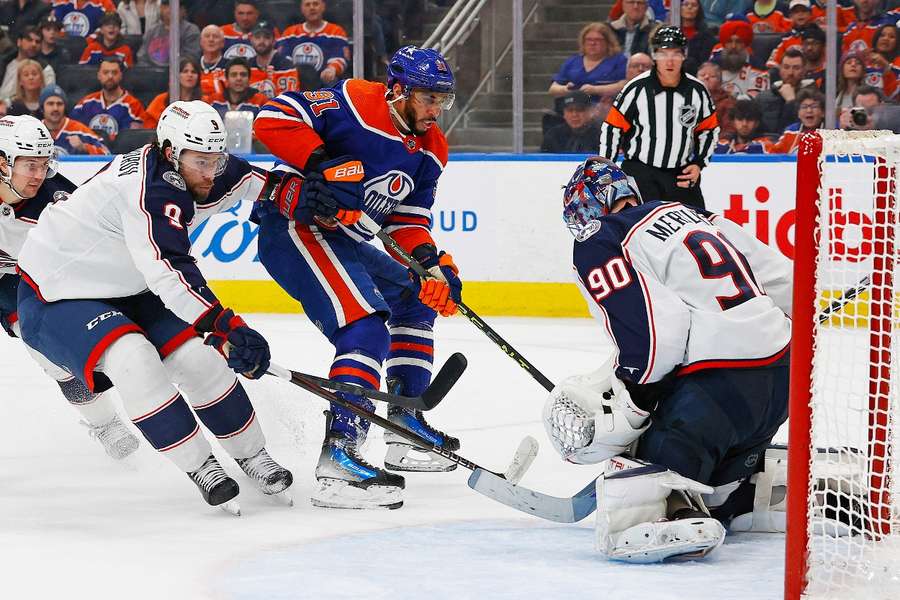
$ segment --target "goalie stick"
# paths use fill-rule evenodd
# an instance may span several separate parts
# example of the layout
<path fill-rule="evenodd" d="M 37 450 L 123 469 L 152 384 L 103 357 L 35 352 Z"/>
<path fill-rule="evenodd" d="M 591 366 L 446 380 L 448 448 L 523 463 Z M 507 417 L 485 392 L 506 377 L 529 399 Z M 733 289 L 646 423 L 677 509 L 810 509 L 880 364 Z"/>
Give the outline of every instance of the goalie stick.
<path fill-rule="evenodd" d="M 514 360 L 549 392 L 555 388 L 553 383 L 492 328 L 488 325 L 470 308 L 461 301 L 457 305 L 459 311 L 506 354 Z M 405 260 L 413 271 L 421 277 L 428 278 L 434 277 L 428 271 L 391 237 L 381 229 L 376 235 L 383 244 Z"/>
<path fill-rule="evenodd" d="M 521 441 L 513 458 L 504 474 L 490 471 L 455 453 L 435 444 L 404 428 L 376 414 L 347 401 L 302 375 L 271 363 L 267 373 L 286 380 L 375 424 L 398 435 L 425 451 L 434 453 L 470 470 L 483 472 L 513 483 L 518 482 L 530 466 L 537 454 L 538 444 L 533 437 L 527 436 Z"/>
<path fill-rule="evenodd" d="M 543 519 L 561 523 L 574 523 L 582 520 L 596 510 L 596 477 L 571 497 L 555 497 L 520 486 L 513 482 L 500 478 L 496 474 L 479 468 L 471 474 L 468 480 L 469 487 L 484 496 L 520 511 Z"/>
<path fill-rule="evenodd" d="M 427 388 L 418 396 L 404 396 L 379 391 L 352 384 L 332 380 L 298 372 L 290 371 L 290 373 L 298 375 L 325 388 L 335 390 L 389 403 L 394 405 L 416 410 L 425 411 L 431 410 L 440 403 L 466 369 L 467 363 L 465 356 L 457 352 L 450 356 L 435 375 Z M 284 367 L 276 367 L 277 370 Z"/>

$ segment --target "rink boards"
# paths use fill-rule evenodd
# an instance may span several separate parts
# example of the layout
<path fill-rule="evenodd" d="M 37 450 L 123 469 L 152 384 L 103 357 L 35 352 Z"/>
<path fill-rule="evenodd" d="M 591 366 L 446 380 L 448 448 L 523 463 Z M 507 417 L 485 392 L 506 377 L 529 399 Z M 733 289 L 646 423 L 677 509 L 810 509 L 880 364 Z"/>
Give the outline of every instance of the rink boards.
<path fill-rule="evenodd" d="M 562 189 L 582 156 L 454 154 L 439 182 L 434 213 L 433 234 L 439 246 L 452 254 L 462 273 L 466 303 L 482 315 L 569 317 L 589 316 L 584 301 L 571 281 L 571 238 L 561 219 Z M 718 157 L 704 170 L 701 183 L 708 208 L 725 215 L 786 256 L 792 259 L 796 162 L 793 156 Z M 193 228 L 194 253 L 213 287 L 226 304 L 242 312 L 298 312 L 300 307 L 270 279 L 256 256 L 257 226 L 247 220 L 251 205 L 244 203 Z M 868 210 L 858 203 L 865 194 L 843 193 L 841 210 L 845 213 L 840 261 L 858 258 L 867 251 L 865 219 L 850 213 Z M 104 157 L 70 157 L 63 160 L 62 172 L 78 183 L 85 180 L 100 167 Z M 865 165 L 850 165 L 860 173 L 850 173 L 846 181 L 863 181 Z M 256 155 L 250 161 L 262 167 L 271 166 L 272 156 Z"/>

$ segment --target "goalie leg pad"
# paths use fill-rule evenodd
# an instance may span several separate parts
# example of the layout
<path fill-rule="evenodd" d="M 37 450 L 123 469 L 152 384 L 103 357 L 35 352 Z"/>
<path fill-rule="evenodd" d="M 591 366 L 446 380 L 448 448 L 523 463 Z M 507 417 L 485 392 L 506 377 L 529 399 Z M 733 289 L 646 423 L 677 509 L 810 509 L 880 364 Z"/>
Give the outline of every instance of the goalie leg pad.
<path fill-rule="evenodd" d="M 702 558 L 721 545 L 725 537 L 725 530 L 721 522 L 713 518 L 696 518 L 638 524 L 616 535 L 613 540 L 612 551 L 606 556 L 610 560 L 642 564 L 651 563 L 681 561 Z"/>

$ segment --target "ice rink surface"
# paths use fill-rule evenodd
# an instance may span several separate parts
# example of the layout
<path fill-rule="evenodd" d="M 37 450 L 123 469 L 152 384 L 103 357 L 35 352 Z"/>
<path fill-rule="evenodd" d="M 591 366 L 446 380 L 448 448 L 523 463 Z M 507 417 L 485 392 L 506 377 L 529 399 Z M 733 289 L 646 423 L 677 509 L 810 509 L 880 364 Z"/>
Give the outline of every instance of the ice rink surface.
<path fill-rule="evenodd" d="M 295 473 L 293 509 L 264 498 L 219 447 L 216 452 L 226 469 L 241 484 L 241 518 L 207 506 L 188 478 L 146 444 L 123 464 L 111 461 L 87 434 L 53 382 L 31 360 L 17 341 L 4 336 L 1 341 L 0 384 L 5 420 L 0 443 L 0 599 L 236 599 L 355 598 L 370 599 L 563 598 L 623 600 L 777 599 L 781 597 L 784 541 L 781 535 L 739 535 L 727 538 L 724 546 L 707 561 L 670 565 L 641 566 L 606 563 L 593 552 L 593 516 L 576 525 L 555 524 L 526 516 L 475 493 L 466 486 L 467 470 L 432 474 L 408 474 L 404 508 L 393 511 L 342 511 L 313 508 L 308 500 L 323 432 L 325 403 L 288 383 L 271 377 L 245 382 L 267 436 L 269 453 Z M 521 484 L 546 493 L 569 496 L 599 473 L 596 467 L 563 464 L 546 439 L 539 419 L 546 392 L 464 318 L 441 319 L 436 328 L 436 359 L 439 364 L 453 351 L 462 351 L 470 361 L 468 370 L 441 405 L 430 413 L 430 422 L 461 437 L 460 454 L 488 468 L 503 470 L 521 438 L 529 433 L 541 441 L 541 453 Z M 488 322 L 552 380 L 595 369 L 609 350 L 600 340 L 593 320 L 489 318 Z M 244 315 L 270 340 L 276 362 L 292 369 L 325 375 L 332 356 L 331 347 L 305 317 L 294 315 Z M 363 455 L 379 465 L 385 451 L 381 431 L 374 426 Z"/>

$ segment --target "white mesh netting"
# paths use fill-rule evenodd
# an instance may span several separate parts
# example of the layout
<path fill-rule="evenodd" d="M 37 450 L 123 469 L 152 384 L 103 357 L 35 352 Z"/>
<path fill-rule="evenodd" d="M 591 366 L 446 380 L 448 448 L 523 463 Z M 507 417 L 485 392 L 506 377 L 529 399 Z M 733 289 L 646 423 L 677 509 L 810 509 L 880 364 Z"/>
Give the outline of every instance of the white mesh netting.
<path fill-rule="evenodd" d="M 813 444 L 810 477 L 807 598 L 900 598 L 900 477 L 894 470 L 899 434 L 894 430 L 900 421 L 896 300 L 900 287 L 900 273 L 895 272 L 900 244 L 897 228 L 900 203 L 895 195 L 900 149 L 900 137 L 884 132 L 822 132 L 823 150 L 820 160 L 819 233 L 816 278 L 817 317 L 815 326 L 811 408 Z"/>

